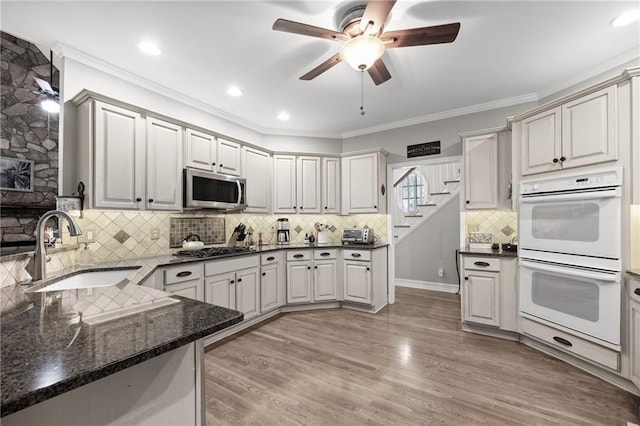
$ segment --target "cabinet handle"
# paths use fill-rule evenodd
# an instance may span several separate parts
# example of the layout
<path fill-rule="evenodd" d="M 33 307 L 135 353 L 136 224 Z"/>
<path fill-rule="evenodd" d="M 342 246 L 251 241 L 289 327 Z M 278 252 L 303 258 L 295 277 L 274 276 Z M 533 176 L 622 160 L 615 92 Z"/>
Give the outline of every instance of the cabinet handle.
<path fill-rule="evenodd" d="M 571 347 L 572 347 L 572 343 L 569 341 L 561 337 L 555 336 L 552 338 L 557 342 L 566 346 Z"/>
<path fill-rule="evenodd" d="M 636 288 L 634 291 L 634 295 L 635 294 L 639 296 L 640 296 L 640 288 Z"/>
<path fill-rule="evenodd" d="M 469 279 L 468 276 L 465 276 L 464 279 L 466 281 L 470 280 Z"/>
<path fill-rule="evenodd" d="M 478 261 L 474 262 L 474 265 L 482 267 L 486 267 L 490 266 L 490 263 L 482 261 Z"/>
<path fill-rule="evenodd" d="M 302 254 L 296 254 L 292 256 L 295 258 L 301 258 L 305 256 Z"/>
<path fill-rule="evenodd" d="M 559 161 L 559 159 L 558 158 L 554 158 L 553 161 L 553 163 L 558 163 Z"/>
<path fill-rule="evenodd" d="M 138 202 L 142 201 L 142 200 L 139 196 L 137 199 L 136 197 L 136 202 Z"/>
<path fill-rule="evenodd" d="M 262 272 L 262 276 L 266 276 L 266 272 Z"/>
<path fill-rule="evenodd" d="M 186 277 L 192 275 L 192 272 L 190 271 L 183 271 L 176 274 L 177 277 Z"/>
<path fill-rule="evenodd" d="M 153 200 L 155 199 L 151 198 L 147 200 L 149 201 L 148 202 L 152 203 L 155 201 Z"/>
<path fill-rule="evenodd" d="M 275 260 L 275 257 L 271 256 L 266 259 L 267 261 L 271 261 Z"/>
<path fill-rule="evenodd" d="M 324 252 L 319 255 L 325 257 L 327 256 L 330 256 L 330 253 L 326 252 Z"/>
<path fill-rule="evenodd" d="M 566 159 L 566 157 L 562 156 L 560 158 L 560 162 L 564 162 Z"/>
<path fill-rule="evenodd" d="M 362 256 L 360 253 L 352 253 L 351 256 L 355 258 L 358 258 Z"/>

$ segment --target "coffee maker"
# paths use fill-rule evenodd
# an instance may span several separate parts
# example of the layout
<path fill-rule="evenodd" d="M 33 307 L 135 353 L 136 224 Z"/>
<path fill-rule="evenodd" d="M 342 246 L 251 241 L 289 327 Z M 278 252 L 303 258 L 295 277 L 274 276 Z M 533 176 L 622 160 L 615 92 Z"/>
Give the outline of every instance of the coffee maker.
<path fill-rule="evenodd" d="M 290 240 L 290 231 L 289 222 L 287 218 L 279 218 L 277 221 L 278 225 L 277 226 L 277 244 L 288 244 Z"/>

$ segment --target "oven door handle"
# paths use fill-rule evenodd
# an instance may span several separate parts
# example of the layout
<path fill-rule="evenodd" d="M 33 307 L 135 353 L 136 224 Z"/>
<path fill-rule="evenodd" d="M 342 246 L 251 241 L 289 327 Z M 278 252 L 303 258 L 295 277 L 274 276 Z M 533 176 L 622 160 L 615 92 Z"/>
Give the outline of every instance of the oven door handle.
<path fill-rule="evenodd" d="M 615 188 L 604 190 L 569 193 L 550 195 L 541 195 L 521 196 L 520 201 L 522 203 L 535 203 L 557 201 L 588 200 L 621 197 L 621 188 Z"/>
<path fill-rule="evenodd" d="M 552 265 L 532 262 L 520 259 L 520 265 L 531 269 L 550 272 L 558 273 L 572 276 L 609 282 L 620 282 L 620 273 L 616 272 L 610 272 L 612 273 L 594 271 L 582 270 L 569 267 L 559 267 Z"/>

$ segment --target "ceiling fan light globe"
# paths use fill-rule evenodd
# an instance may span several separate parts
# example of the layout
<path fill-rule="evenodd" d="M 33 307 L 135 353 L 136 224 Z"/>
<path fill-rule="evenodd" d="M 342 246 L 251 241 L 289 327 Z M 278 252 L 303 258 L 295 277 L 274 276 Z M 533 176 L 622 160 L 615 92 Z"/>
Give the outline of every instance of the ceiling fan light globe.
<path fill-rule="evenodd" d="M 60 112 L 60 108 L 59 103 L 51 99 L 44 99 L 40 104 L 41 107 L 46 111 L 50 113 L 58 113 Z"/>
<path fill-rule="evenodd" d="M 340 58 L 347 63 L 354 69 L 358 71 L 363 71 L 369 68 L 384 54 L 385 48 L 384 44 L 379 38 L 371 36 L 361 35 L 362 36 L 355 37 L 346 42 L 342 47 L 340 51 Z"/>

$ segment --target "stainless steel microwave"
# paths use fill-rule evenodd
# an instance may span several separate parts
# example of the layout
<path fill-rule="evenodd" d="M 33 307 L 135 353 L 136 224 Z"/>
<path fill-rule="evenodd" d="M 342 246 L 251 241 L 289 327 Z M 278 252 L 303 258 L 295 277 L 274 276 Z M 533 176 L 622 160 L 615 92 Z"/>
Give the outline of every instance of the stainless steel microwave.
<path fill-rule="evenodd" d="M 242 210 L 246 207 L 245 196 L 245 191 L 246 179 L 195 169 L 187 168 L 183 170 L 183 207 L 186 209 L 207 209 Z"/>

